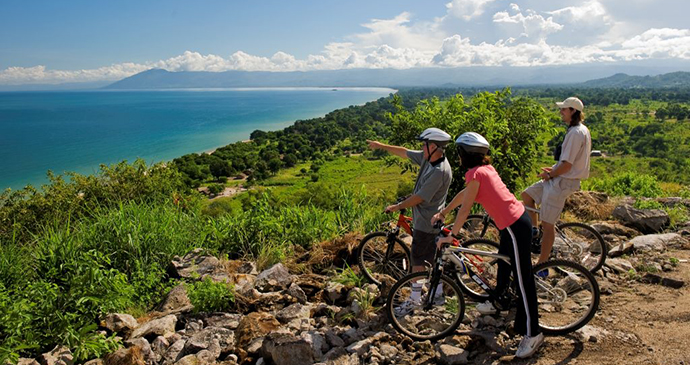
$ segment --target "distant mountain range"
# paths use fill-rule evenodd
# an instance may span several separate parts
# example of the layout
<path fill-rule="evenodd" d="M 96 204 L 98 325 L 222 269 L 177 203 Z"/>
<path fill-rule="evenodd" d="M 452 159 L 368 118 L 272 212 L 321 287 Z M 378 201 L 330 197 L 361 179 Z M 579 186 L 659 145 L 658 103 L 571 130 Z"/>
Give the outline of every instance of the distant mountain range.
<path fill-rule="evenodd" d="M 159 69 L 148 70 L 116 82 L 104 88 L 115 90 L 198 88 L 290 87 L 436 87 L 489 86 L 562 85 L 592 87 L 649 87 L 690 86 L 690 72 L 678 72 L 657 76 L 628 76 L 619 72 L 625 72 L 635 75 L 647 75 L 679 70 L 678 66 L 670 70 L 662 66 L 641 65 L 576 65 L 552 67 L 484 67 L 393 69 L 353 69 L 301 72 L 259 72 L 237 71 L 215 72 L 171 72 Z M 680 68 L 690 70 L 690 65 Z"/>
<path fill-rule="evenodd" d="M 588 81 L 582 84 L 586 87 L 609 88 L 659 88 L 682 87 L 690 87 L 690 72 L 673 72 L 665 74 L 653 76 L 631 76 L 623 73 L 619 73 L 609 77 Z"/>

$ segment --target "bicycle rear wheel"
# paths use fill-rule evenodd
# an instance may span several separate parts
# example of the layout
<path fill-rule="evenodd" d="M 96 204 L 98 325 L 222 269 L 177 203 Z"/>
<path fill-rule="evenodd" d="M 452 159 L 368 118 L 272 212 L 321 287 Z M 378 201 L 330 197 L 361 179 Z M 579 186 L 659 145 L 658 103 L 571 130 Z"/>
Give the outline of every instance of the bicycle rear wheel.
<path fill-rule="evenodd" d="M 396 280 L 400 279 L 411 271 L 410 250 L 408 246 L 402 241 L 399 238 L 395 237 L 392 243 L 388 243 L 388 236 L 386 232 L 373 232 L 363 238 L 358 248 L 358 264 L 362 273 L 368 280 L 377 285 L 381 285 L 381 280 L 382 276 L 389 276 Z"/>
<path fill-rule="evenodd" d="M 563 259 L 578 262 L 593 273 L 600 269 L 604 264 L 607 254 L 607 246 L 603 238 L 597 230 L 590 226 L 582 223 L 571 222 L 560 224 L 557 226 L 552 255 L 555 259 Z"/>
<path fill-rule="evenodd" d="M 487 256 L 482 256 L 470 254 L 465 254 L 472 264 L 472 271 L 483 278 L 490 287 L 495 288 L 498 268 L 498 260 Z M 489 295 L 469 276 L 468 271 L 464 268 L 456 268 L 456 273 L 457 281 L 462 290 L 472 299 L 476 301 L 484 301 L 489 299 Z M 474 249 L 494 253 L 498 253 L 499 248 L 499 244 L 490 240 L 484 239 L 473 239 L 463 242 L 462 247 Z"/>
<path fill-rule="evenodd" d="M 417 272 L 405 276 L 392 287 L 387 299 L 386 312 L 391 323 L 397 330 L 417 341 L 436 340 L 452 334 L 462 321 L 464 316 L 465 306 L 463 295 L 456 282 L 446 275 L 440 275 L 440 283 L 442 283 L 442 294 L 435 295 L 438 286 L 430 283 L 429 272 Z M 413 285 L 420 290 L 419 300 L 412 299 Z"/>
<path fill-rule="evenodd" d="M 539 320 L 539 326 L 545 335 L 561 335 L 573 332 L 587 324 L 594 316 L 599 305 L 600 297 L 600 292 L 598 284 L 591 272 L 581 265 L 567 260 L 558 259 L 544 262 L 534 267 L 536 289 L 537 293 Z"/>

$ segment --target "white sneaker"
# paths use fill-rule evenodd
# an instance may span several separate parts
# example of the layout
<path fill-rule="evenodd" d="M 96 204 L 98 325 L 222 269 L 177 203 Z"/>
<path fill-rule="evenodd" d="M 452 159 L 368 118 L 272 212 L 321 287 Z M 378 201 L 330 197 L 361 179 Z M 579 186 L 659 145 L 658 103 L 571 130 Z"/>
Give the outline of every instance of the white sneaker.
<path fill-rule="evenodd" d="M 525 336 L 521 341 L 516 352 L 515 356 L 519 358 L 527 358 L 532 356 L 538 349 L 544 341 L 544 335 L 541 333 L 536 336 Z"/>
<path fill-rule="evenodd" d="M 478 304 L 476 308 L 479 313 L 483 315 L 489 315 L 496 314 L 498 311 L 493 305 L 490 301 L 486 301 L 486 302 Z"/>
<path fill-rule="evenodd" d="M 412 312 L 414 309 L 420 305 L 420 303 L 412 300 L 407 299 L 409 300 L 404 301 L 401 305 L 393 309 L 396 316 L 405 316 Z"/>

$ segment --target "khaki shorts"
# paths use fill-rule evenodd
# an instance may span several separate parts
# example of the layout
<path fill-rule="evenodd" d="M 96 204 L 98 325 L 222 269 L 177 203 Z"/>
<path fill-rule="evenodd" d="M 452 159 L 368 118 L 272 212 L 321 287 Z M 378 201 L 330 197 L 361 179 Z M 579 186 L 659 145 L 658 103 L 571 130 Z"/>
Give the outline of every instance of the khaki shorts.
<path fill-rule="evenodd" d="M 535 200 L 536 204 L 540 206 L 540 220 L 547 223 L 555 224 L 559 217 L 564 207 L 566 199 L 569 195 L 576 191 L 580 190 L 580 180 L 576 179 L 568 179 L 557 177 L 548 181 L 540 180 L 523 191 Z"/>

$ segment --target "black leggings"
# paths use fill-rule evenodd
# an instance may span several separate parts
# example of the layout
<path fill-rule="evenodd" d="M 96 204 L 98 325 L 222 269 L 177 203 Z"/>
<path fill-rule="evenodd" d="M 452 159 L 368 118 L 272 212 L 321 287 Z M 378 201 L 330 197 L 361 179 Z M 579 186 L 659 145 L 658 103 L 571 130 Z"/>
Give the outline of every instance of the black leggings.
<path fill-rule="evenodd" d="M 514 329 L 519 334 L 533 336 L 539 334 L 536 290 L 532 267 L 530 247 L 532 236 L 532 224 L 526 210 L 519 219 L 510 226 L 500 231 L 500 244 L 499 253 L 511 257 L 512 266 L 500 260 L 499 263 L 497 277 L 497 292 L 501 293 L 506 287 L 510 277 L 511 267 L 514 276 L 518 298 Z"/>

